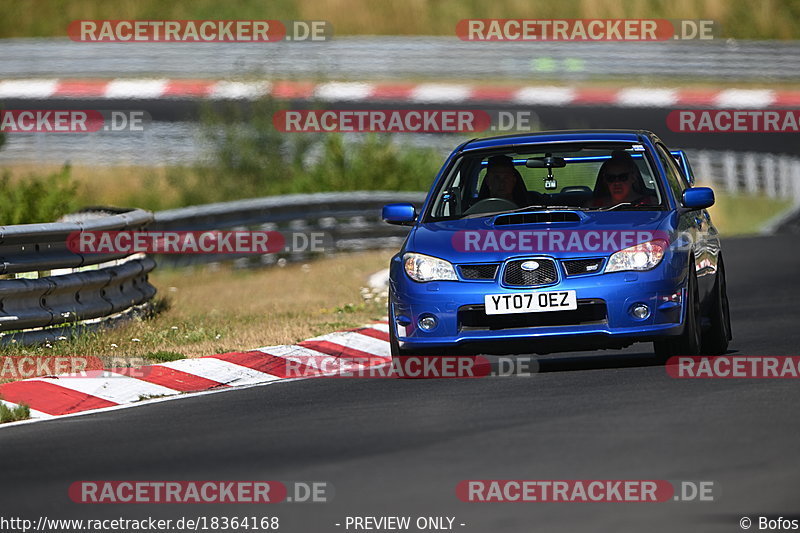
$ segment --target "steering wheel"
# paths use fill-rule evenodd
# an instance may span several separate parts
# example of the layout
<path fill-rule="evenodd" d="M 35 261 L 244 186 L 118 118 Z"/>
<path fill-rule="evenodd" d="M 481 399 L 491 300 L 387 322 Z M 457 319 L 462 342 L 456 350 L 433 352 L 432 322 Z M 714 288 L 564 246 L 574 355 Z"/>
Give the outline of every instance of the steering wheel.
<path fill-rule="evenodd" d="M 504 211 L 512 209 L 517 209 L 519 206 L 515 203 L 509 200 L 501 198 L 491 197 L 493 198 L 486 198 L 479 201 L 464 212 L 464 215 L 468 215 L 482 213 L 487 213 L 499 211 Z"/>

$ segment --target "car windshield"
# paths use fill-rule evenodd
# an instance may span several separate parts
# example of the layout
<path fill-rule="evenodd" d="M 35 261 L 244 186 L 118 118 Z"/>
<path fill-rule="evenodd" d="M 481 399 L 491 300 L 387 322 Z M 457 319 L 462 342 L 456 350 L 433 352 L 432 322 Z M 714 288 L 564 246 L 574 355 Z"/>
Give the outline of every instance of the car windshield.
<path fill-rule="evenodd" d="M 535 145 L 504 150 L 467 152 L 455 162 L 436 194 L 428 219 L 435 220 L 488 216 L 499 213 L 540 209 L 623 210 L 662 209 L 663 197 L 643 145 L 635 143 L 580 143 Z"/>

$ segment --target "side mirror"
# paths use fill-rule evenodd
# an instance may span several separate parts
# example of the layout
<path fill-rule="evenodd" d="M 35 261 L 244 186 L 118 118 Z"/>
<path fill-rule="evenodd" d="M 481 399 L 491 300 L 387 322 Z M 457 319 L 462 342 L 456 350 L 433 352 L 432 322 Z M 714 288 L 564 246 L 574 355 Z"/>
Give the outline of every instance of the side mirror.
<path fill-rule="evenodd" d="M 710 207 L 715 204 L 715 198 L 713 190 L 708 187 L 692 187 L 684 190 L 682 194 L 681 202 L 683 206 L 693 209 L 702 209 Z"/>
<path fill-rule="evenodd" d="M 385 205 L 382 210 L 382 219 L 389 224 L 402 225 L 413 225 L 417 215 L 415 207 L 410 203 L 394 203 Z"/>

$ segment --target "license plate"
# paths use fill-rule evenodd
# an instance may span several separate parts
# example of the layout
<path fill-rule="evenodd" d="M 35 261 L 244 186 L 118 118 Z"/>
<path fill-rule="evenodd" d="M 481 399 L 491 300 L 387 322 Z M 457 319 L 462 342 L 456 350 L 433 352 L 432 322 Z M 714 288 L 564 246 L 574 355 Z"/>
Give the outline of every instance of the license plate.
<path fill-rule="evenodd" d="M 505 314 L 573 310 L 577 309 L 576 290 L 556 291 L 489 295 L 485 295 L 485 314 Z"/>

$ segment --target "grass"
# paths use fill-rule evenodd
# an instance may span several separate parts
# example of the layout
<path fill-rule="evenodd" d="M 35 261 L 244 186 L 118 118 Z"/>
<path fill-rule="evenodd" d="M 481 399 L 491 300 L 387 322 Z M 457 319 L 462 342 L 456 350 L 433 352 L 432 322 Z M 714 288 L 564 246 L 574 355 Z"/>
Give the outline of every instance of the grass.
<path fill-rule="evenodd" d="M 465 18 L 635 18 L 710 19 L 720 22 L 723 38 L 754 39 L 795 39 L 800 33 L 800 4 L 792 0 L 763 0 L 757 4 L 744 0 L 565 0 L 558 2 L 542 0 L 416 0 L 279 0 L 241 0 L 229 3 L 212 0 L 187 0 L 168 2 L 157 0 L 121 0 L 114 2 L 103 0 L 32 0 L 28 2 L 11 2 L 4 8 L 4 16 L 0 20 L 0 37 L 39 37 L 64 36 L 69 22 L 78 19 L 234 19 L 325 20 L 332 23 L 335 35 L 454 35 L 456 22 Z"/>
<path fill-rule="evenodd" d="M 793 201 L 786 199 L 777 199 L 762 195 L 756 196 L 738 194 L 716 193 L 716 204 L 709 210 L 715 225 L 723 237 L 753 234 L 759 233 L 761 229 L 767 222 L 791 207 Z"/>
<path fill-rule="evenodd" d="M 29 406 L 22 404 L 16 405 L 15 407 L 11 408 L 0 401 L 0 423 L 5 423 L 23 420 L 30 418 L 30 410 Z"/>
<path fill-rule="evenodd" d="M 281 344 L 293 344 L 304 339 L 338 330 L 356 327 L 386 316 L 386 300 L 361 298 L 361 290 L 369 275 L 388 266 L 391 251 L 373 251 L 347 254 L 303 264 L 296 264 L 259 270 L 236 270 L 229 267 L 154 271 L 149 280 L 159 289 L 159 297 L 170 299 L 164 311 L 151 319 L 136 319 L 112 329 L 84 334 L 73 339 L 58 341 L 47 345 L 26 347 L 11 345 L 0 349 L 1 356 L 62 356 L 75 355 L 100 358 L 106 364 L 114 358 L 132 358 L 132 365 L 142 360 L 153 363 Z"/>

